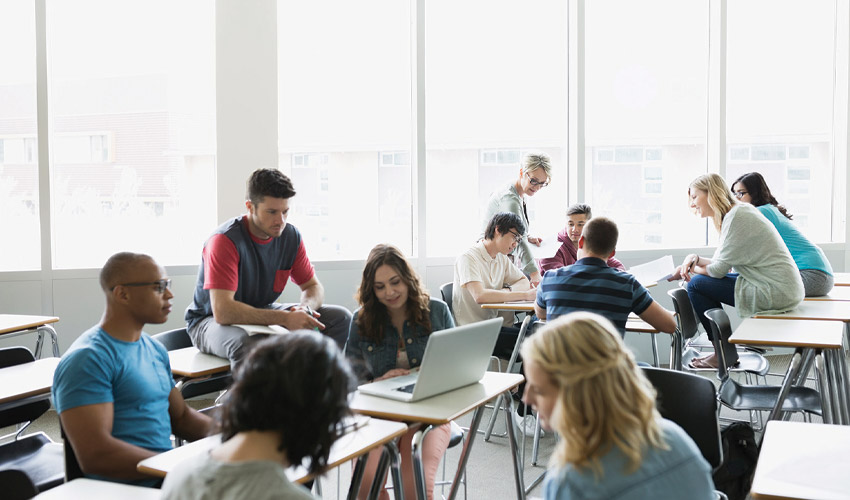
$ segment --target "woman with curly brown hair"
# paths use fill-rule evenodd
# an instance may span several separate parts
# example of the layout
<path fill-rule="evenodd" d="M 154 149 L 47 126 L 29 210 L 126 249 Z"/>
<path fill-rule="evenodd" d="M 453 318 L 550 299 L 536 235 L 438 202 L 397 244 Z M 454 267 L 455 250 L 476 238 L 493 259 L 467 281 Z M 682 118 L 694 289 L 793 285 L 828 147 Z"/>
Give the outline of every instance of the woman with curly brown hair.
<path fill-rule="evenodd" d="M 676 424 L 660 416 L 655 405 L 655 391 L 638 366 L 612 323 L 600 315 L 586 312 L 576 312 L 558 318 L 527 339 L 522 348 L 527 384 L 524 400 L 538 411 L 543 426 L 556 431 L 561 437 L 553 453 L 543 491 L 544 500 L 619 498 L 624 500 L 648 498 L 663 499 L 683 498 L 706 500 L 715 498 L 710 467 L 691 438 Z"/>
<path fill-rule="evenodd" d="M 361 307 L 353 315 L 347 347 L 349 360 L 361 381 L 381 380 L 408 374 L 411 369 L 420 365 L 431 332 L 454 327 L 454 321 L 445 303 L 428 295 L 418 276 L 400 251 L 394 246 L 382 244 L 372 249 L 368 257 L 356 298 Z M 448 445 L 450 430 L 448 423 L 428 433 L 423 444 L 423 459 L 428 497 L 432 497 L 437 467 Z M 414 495 L 415 490 L 410 448 L 412 436 L 419 428 L 415 425 L 401 438 L 400 446 L 405 497 Z M 381 451 L 370 453 L 359 497 L 366 497 L 377 467 Z M 389 498 L 383 490 L 381 498 Z"/>

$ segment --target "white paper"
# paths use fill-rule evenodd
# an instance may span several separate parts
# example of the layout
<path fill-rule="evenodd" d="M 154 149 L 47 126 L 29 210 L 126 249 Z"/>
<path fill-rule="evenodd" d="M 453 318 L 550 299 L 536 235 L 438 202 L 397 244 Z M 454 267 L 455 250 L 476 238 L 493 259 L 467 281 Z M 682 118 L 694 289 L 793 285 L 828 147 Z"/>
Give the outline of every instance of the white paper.
<path fill-rule="evenodd" d="M 667 280 L 671 274 L 675 267 L 673 260 L 671 255 L 666 255 L 658 259 L 642 264 L 631 267 L 628 271 L 631 274 L 644 286 L 651 286 L 660 281 Z"/>
<path fill-rule="evenodd" d="M 529 243 L 529 247 L 531 248 L 531 252 L 535 260 L 546 258 L 554 257 L 561 245 L 561 242 L 557 241 L 557 237 L 551 237 L 549 238 L 544 238 L 542 244 L 539 246 Z"/>
<path fill-rule="evenodd" d="M 257 334 L 281 334 L 288 333 L 288 330 L 278 325 L 262 325 L 240 324 L 235 324 L 231 326 L 240 328 L 247 332 L 249 336 Z"/>

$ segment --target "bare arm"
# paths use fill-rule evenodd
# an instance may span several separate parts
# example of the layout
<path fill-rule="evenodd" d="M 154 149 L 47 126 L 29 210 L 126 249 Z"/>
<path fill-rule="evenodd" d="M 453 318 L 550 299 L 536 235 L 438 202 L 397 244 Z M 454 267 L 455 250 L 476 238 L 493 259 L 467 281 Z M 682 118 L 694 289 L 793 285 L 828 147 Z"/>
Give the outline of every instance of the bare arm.
<path fill-rule="evenodd" d="M 535 312 L 535 313 L 540 320 L 547 320 L 546 309 L 542 308 L 538 305 L 536 301 L 535 302 L 534 306 Z"/>
<path fill-rule="evenodd" d="M 709 275 L 706 268 L 712 263 L 711 259 L 705 257 L 701 257 L 695 254 L 689 254 L 684 260 L 682 265 L 678 266 L 674 272 L 668 280 L 671 281 L 682 279 L 686 281 L 690 281 L 692 275 L 695 274 Z"/>
<path fill-rule="evenodd" d="M 658 302 L 653 300 L 651 304 L 639 317 L 644 321 L 660 331 L 667 333 L 673 333 L 677 326 L 673 313 L 662 307 Z"/>
<path fill-rule="evenodd" d="M 267 309 L 257 308 L 236 300 L 234 291 L 218 289 L 210 289 L 210 297 L 213 315 L 217 323 L 224 325 L 241 324 L 280 325 L 288 329 L 293 330 L 304 328 L 310 329 L 315 328 L 324 328 L 324 325 L 317 320 L 308 312 L 302 309 L 287 311 L 275 309 Z M 302 287 L 302 299 L 305 293 Z"/>
<path fill-rule="evenodd" d="M 169 414 L 171 422 L 172 433 L 181 438 L 192 441 L 206 437 L 209 433 L 212 426 L 212 418 L 193 409 L 186 404 L 180 392 L 174 387 L 169 394 Z"/>
<path fill-rule="evenodd" d="M 138 462 L 158 453 L 128 443 L 112 436 L 114 410 L 112 402 L 80 406 L 66 410 L 60 414 L 60 421 L 74 450 L 83 473 L 126 479 L 136 479 L 150 477 L 136 471 Z"/>
<path fill-rule="evenodd" d="M 536 296 L 536 290 L 531 289 L 527 279 L 524 277 L 511 285 L 511 290 L 505 289 L 496 290 L 484 288 L 483 284 L 478 281 L 467 282 L 464 286 L 470 293 L 475 300 L 477 304 L 498 303 L 514 301 L 527 301 L 534 300 Z M 514 287 L 519 288 L 519 290 L 514 291 Z"/>

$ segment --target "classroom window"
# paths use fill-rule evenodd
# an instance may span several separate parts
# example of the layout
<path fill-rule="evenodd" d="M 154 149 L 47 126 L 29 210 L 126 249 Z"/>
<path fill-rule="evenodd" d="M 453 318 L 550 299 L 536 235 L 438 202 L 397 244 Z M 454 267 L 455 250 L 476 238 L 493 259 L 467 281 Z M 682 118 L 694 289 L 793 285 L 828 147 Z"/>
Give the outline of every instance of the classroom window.
<path fill-rule="evenodd" d="M 618 249 L 642 249 L 706 244 L 705 222 L 691 215 L 684 196 L 663 195 L 684 192 L 691 180 L 707 171 L 707 121 L 709 53 L 709 2 L 595 0 L 585 3 L 585 71 L 584 75 L 585 105 L 586 197 L 595 214 L 611 217 L 620 226 Z M 664 224 L 647 215 L 664 213 Z"/>
<path fill-rule="evenodd" d="M 393 0 L 354 2 L 343 0 L 317 0 L 308 2 L 278 1 L 277 6 L 279 152 L 284 173 L 291 174 L 297 195 L 293 200 L 293 211 L 290 222 L 302 232 L 311 260 L 337 260 L 364 259 L 377 242 L 393 243 L 406 253 L 412 252 L 412 203 L 410 158 L 411 127 L 410 4 Z M 312 154 L 320 155 L 321 172 L 308 172 L 315 163 Z M 303 151 L 312 151 L 311 156 L 301 156 Z M 370 237 L 363 237 L 365 227 Z"/>
<path fill-rule="evenodd" d="M 832 202 L 844 196 L 830 196 L 834 185 L 834 128 L 836 57 L 836 2 L 831 0 L 805 3 L 788 0 L 748 0 L 728 2 L 727 81 L 727 141 L 730 150 L 726 176 L 731 180 L 746 172 L 757 171 L 764 176 L 773 195 L 795 215 L 794 222 L 813 241 L 832 241 L 832 212 L 840 207 Z M 750 150 L 749 157 L 735 155 L 734 150 L 745 148 Z M 759 36 L 753 36 L 753 26 L 759 26 Z M 812 217 L 798 217 L 797 213 L 809 213 Z M 794 37 L 788 37 L 789 27 L 793 27 Z M 803 208 L 807 198 L 811 198 L 811 204 Z M 816 192 L 824 196 L 810 196 Z"/>
<path fill-rule="evenodd" d="M 48 83 L 54 134 L 48 139 L 52 150 L 51 176 L 54 268 L 100 267 L 110 255 L 123 249 L 153 254 L 162 265 L 198 264 L 198 252 L 216 220 L 215 191 L 215 17 L 213 0 L 111 2 L 103 0 L 47 0 Z"/>
<path fill-rule="evenodd" d="M 549 155 L 554 169 L 550 185 L 527 199 L 531 234 L 552 238 L 564 225 L 564 213 L 567 202 L 567 72 L 568 66 L 567 3 L 560 0 L 517 2 L 510 0 L 427 0 L 425 35 L 427 41 L 425 86 L 426 106 L 426 183 L 425 190 L 427 255 L 431 257 L 455 257 L 473 245 L 483 230 L 486 204 L 494 191 L 501 190 L 517 180 L 524 153 L 541 151 Z M 512 66 L 505 72 L 506 63 Z"/>
<path fill-rule="evenodd" d="M 0 218 L 3 222 L 4 232 L 15 238 L 4 238 L 4 243 L 0 244 L 0 271 L 15 271 L 38 270 L 41 266 L 41 239 L 39 205 L 39 177 L 33 145 L 36 137 L 36 60 L 35 8 L 31 0 L 4 0 L 0 5 L 0 83 Z M 21 244 L 10 244 L 11 240 Z"/>

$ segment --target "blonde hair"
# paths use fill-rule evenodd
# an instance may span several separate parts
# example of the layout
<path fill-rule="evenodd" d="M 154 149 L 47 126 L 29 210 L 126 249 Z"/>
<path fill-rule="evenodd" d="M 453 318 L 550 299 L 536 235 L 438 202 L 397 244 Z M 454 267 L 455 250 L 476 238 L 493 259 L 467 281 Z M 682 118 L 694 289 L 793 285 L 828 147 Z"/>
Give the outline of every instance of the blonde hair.
<path fill-rule="evenodd" d="M 547 177 L 551 178 L 551 170 L 552 170 L 550 157 L 543 153 L 529 153 L 524 156 L 522 169 L 524 174 L 528 174 L 538 169 L 542 168 L 547 176 Z"/>
<path fill-rule="evenodd" d="M 689 198 L 691 189 L 697 189 L 707 193 L 708 203 L 714 213 L 712 218 L 716 230 L 720 233 L 723 218 L 737 202 L 731 195 L 724 179 L 719 175 L 715 173 L 700 175 L 689 185 Z"/>
<path fill-rule="evenodd" d="M 562 467 L 570 463 L 577 468 L 590 468 L 598 476 L 602 473 L 599 459 L 616 446 L 627 457 L 629 474 L 639 467 L 644 449 L 649 445 L 662 449 L 668 449 L 657 421 L 660 417 L 655 406 L 655 390 L 646 378 L 622 340 L 619 333 L 610 321 L 599 315 L 587 312 L 575 312 L 563 316 L 548 324 L 522 345 L 522 359 L 533 364 L 549 376 L 558 393 L 549 424 L 562 437 L 550 461 L 551 466 Z"/>

